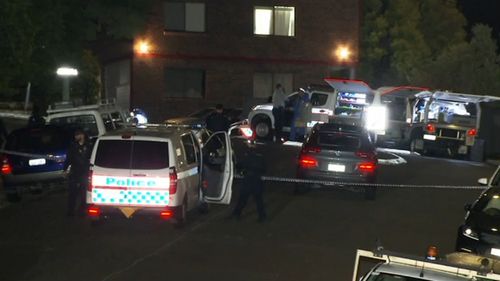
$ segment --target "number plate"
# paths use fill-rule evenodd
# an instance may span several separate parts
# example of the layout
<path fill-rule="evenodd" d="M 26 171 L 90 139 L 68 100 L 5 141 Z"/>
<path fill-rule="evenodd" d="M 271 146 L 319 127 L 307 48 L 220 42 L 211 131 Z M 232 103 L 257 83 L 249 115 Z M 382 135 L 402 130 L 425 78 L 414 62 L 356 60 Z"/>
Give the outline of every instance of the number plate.
<path fill-rule="evenodd" d="M 492 248 L 490 253 L 493 255 L 498 256 L 500 256 L 500 249 L 494 248 Z"/>
<path fill-rule="evenodd" d="M 328 169 L 329 171 L 338 172 L 345 172 L 345 165 L 337 164 L 328 164 Z"/>
<path fill-rule="evenodd" d="M 46 159 L 42 158 L 38 159 L 30 159 L 29 162 L 29 166 L 34 166 L 45 165 L 46 163 Z"/>

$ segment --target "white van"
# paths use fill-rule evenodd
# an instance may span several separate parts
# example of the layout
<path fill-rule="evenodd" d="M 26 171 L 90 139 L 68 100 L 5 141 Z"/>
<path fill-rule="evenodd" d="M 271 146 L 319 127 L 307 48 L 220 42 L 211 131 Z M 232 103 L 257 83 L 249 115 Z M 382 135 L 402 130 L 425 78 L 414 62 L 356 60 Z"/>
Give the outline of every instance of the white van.
<path fill-rule="evenodd" d="M 111 102 L 105 101 L 94 105 L 76 106 L 69 104 L 62 104 L 55 108 L 51 107 L 47 110 L 47 121 L 49 124 L 72 128 L 77 127 L 81 127 L 91 139 L 102 135 L 107 132 L 122 128 L 128 117 L 126 112 L 118 106 Z"/>
<path fill-rule="evenodd" d="M 106 134 L 97 139 L 91 157 L 90 180 L 87 192 L 88 215 L 97 220 L 118 214 L 128 218 L 138 215 L 147 215 L 170 220 L 179 225 L 184 224 L 187 218 L 188 211 L 198 208 L 204 210 L 208 203 L 230 204 L 233 177 L 233 166 L 231 144 L 227 132 L 219 132 L 211 135 L 202 147 L 190 129 L 186 128 L 147 125 L 148 126 L 126 128 Z"/>

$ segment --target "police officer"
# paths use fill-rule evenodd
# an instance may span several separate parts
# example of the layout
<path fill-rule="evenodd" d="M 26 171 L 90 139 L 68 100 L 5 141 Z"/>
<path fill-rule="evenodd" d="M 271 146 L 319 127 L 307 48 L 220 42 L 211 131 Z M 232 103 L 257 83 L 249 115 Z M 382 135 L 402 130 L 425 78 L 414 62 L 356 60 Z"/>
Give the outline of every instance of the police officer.
<path fill-rule="evenodd" d="M 88 182 L 88 175 L 90 162 L 89 160 L 91 151 L 91 147 L 87 136 L 82 129 L 76 129 L 74 133 L 74 142 L 71 143 L 67 153 L 67 155 L 64 167 L 64 171 L 67 172 L 69 167 L 68 184 L 68 208 L 67 212 L 68 216 L 75 216 L 75 209 L 78 215 L 84 215 L 86 203 L 85 204 L 86 197 L 86 193 Z"/>
<path fill-rule="evenodd" d="M 239 196 L 238 201 L 232 214 L 235 218 L 239 219 L 244 208 L 245 207 L 250 196 L 253 196 L 255 201 L 259 218 L 259 222 L 262 222 L 266 220 L 266 214 L 263 200 L 264 186 L 262 178 L 266 171 L 266 163 L 262 154 L 258 152 L 254 143 L 249 143 L 247 151 L 244 154 L 241 160 L 237 162 L 237 168 L 241 170 L 243 174 L 243 180 Z"/>
<path fill-rule="evenodd" d="M 224 116 L 223 111 L 223 105 L 221 104 L 217 104 L 215 108 L 215 112 L 214 112 L 207 117 L 206 123 L 207 129 L 211 131 L 211 132 L 228 131 L 228 130 L 230 126 L 230 122 L 226 116 Z"/>

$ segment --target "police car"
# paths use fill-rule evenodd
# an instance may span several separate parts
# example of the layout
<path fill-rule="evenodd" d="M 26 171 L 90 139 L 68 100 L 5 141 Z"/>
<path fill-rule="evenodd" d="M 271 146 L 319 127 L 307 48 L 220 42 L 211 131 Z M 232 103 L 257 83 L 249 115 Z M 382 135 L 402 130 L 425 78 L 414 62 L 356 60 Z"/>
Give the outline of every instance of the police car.
<path fill-rule="evenodd" d="M 498 272 L 500 261 L 486 258 L 465 253 L 453 253 L 440 258 L 436 247 L 431 246 L 428 250 L 426 257 L 422 257 L 407 255 L 386 251 L 380 248 L 373 251 L 357 250 L 353 277 L 352 281 L 392 281 L 396 280 L 419 281 L 483 281 L 500 280 L 500 276 Z"/>
<path fill-rule="evenodd" d="M 129 218 L 139 215 L 147 215 L 170 220 L 180 226 L 186 222 L 188 212 L 196 208 L 205 209 L 208 203 L 230 204 L 233 177 L 233 166 L 231 144 L 227 132 L 218 132 L 210 136 L 202 147 L 190 129 L 181 127 L 169 127 L 161 125 L 144 125 L 123 129 L 105 134 L 97 139 L 91 157 L 90 180 L 87 192 L 88 215 L 95 220 L 112 217 L 117 215 Z"/>

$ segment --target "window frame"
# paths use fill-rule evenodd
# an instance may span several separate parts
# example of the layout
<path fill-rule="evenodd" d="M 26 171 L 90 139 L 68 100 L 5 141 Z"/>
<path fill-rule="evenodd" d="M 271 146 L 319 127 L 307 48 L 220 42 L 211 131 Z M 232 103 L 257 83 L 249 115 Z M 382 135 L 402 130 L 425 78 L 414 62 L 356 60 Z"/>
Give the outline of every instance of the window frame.
<path fill-rule="evenodd" d="M 163 78 L 164 83 L 168 84 L 167 81 L 167 73 L 166 73 L 168 70 L 173 71 L 182 71 L 186 74 L 186 71 L 198 71 L 202 73 L 201 80 L 201 84 L 200 95 L 195 97 L 191 97 L 184 95 L 170 95 L 168 91 L 169 90 L 164 90 L 164 94 L 167 99 L 199 99 L 204 100 L 206 97 L 206 73 L 207 71 L 205 69 L 197 68 L 172 67 L 168 66 L 164 66 L 163 69 Z M 170 89 L 169 88 L 169 86 L 167 85 L 166 89 Z M 185 81 L 185 77 L 183 77 L 184 79 Z"/>
<path fill-rule="evenodd" d="M 164 8 L 163 15 L 163 28 L 164 32 L 169 33 L 187 33 L 200 34 L 207 33 L 207 17 L 206 8 L 207 4 L 204 2 L 194 2 L 172 1 L 163 1 L 163 10 Z M 167 16 L 165 12 L 165 5 L 168 3 L 173 3 L 182 4 L 184 7 L 183 11 L 184 15 L 184 22 L 183 29 L 176 29 L 168 28 L 166 25 L 166 18 Z M 187 15 L 186 4 L 202 4 L 203 6 L 204 19 L 203 20 L 203 31 L 186 30 Z"/>
<path fill-rule="evenodd" d="M 253 35 L 259 37 L 266 37 L 273 36 L 289 38 L 295 38 L 296 36 L 296 14 L 297 9 L 296 6 L 275 5 L 271 6 L 255 5 L 253 8 Z M 293 8 L 294 21 L 293 24 L 293 35 L 286 35 L 276 34 L 275 25 L 275 13 L 276 7 L 284 7 Z M 271 16 L 271 20 L 270 25 L 271 33 L 269 34 L 256 34 L 256 24 L 255 17 L 257 8 L 258 9 L 267 9 L 272 11 Z"/>
<path fill-rule="evenodd" d="M 190 165 L 197 164 L 198 160 L 195 144 L 191 133 L 186 133 L 182 135 L 181 136 L 181 142 L 184 152 L 184 160 L 186 161 L 186 165 Z M 189 141 L 190 140 L 193 152 L 193 157 L 194 157 L 193 161 L 189 161 L 192 160 L 189 158 L 188 160 L 188 153 L 186 149 L 185 137 L 189 137 Z"/>

